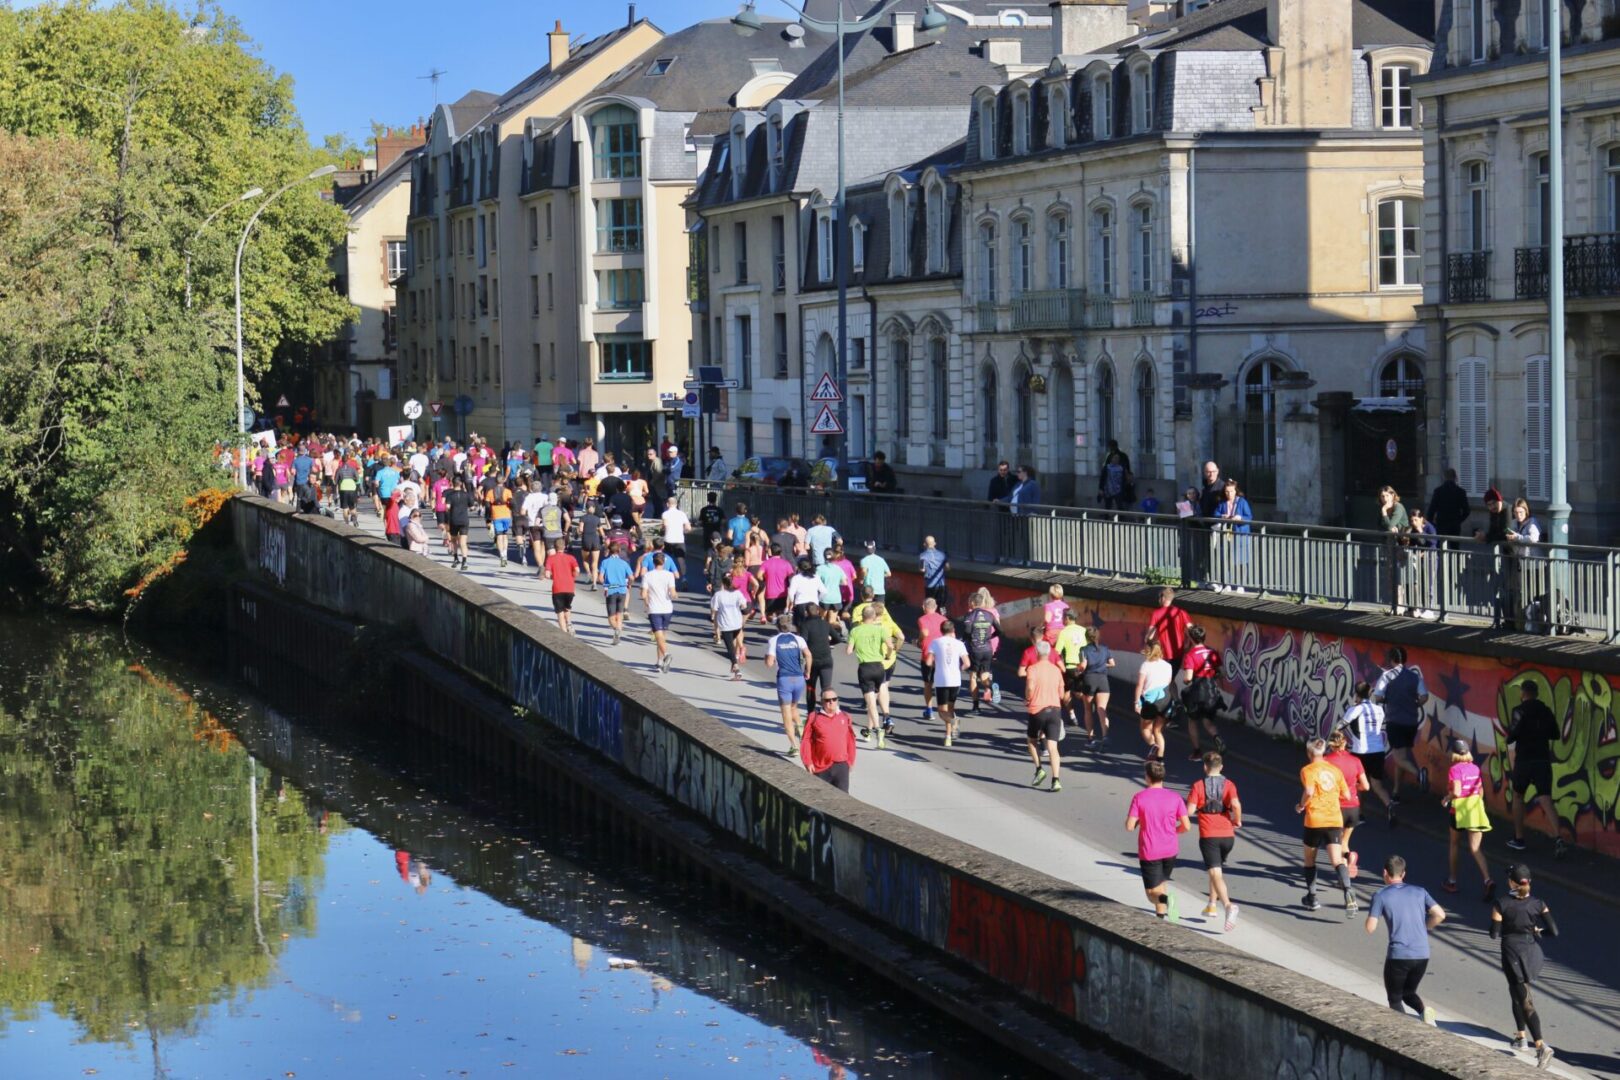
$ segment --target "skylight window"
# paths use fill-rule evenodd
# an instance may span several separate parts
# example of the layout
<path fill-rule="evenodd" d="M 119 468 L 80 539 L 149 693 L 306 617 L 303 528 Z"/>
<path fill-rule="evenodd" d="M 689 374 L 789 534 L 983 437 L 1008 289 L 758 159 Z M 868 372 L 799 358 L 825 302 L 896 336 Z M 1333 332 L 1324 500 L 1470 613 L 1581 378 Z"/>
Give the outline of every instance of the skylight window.
<path fill-rule="evenodd" d="M 654 60 L 650 65 L 647 71 L 648 77 L 665 75 L 675 61 L 675 57 L 662 57 Z"/>
<path fill-rule="evenodd" d="M 749 62 L 754 76 L 768 73 L 781 72 L 783 68 L 780 60 L 775 58 L 751 58 Z"/>

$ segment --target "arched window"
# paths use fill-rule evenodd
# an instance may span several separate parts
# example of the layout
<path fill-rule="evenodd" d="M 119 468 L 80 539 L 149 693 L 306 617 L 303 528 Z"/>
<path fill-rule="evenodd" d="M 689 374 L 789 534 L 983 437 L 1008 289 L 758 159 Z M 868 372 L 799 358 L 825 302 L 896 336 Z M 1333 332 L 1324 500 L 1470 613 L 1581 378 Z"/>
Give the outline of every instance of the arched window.
<path fill-rule="evenodd" d="M 1137 364 L 1134 387 L 1136 444 L 1136 472 L 1143 473 L 1154 464 L 1156 446 L 1156 423 L 1155 377 L 1152 366 L 1146 359 Z"/>
<path fill-rule="evenodd" d="M 980 402 L 983 418 L 982 431 L 987 453 L 992 454 L 999 441 L 999 391 L 997 374 L 993 366 L 987 364 L 983 369 L 981 375 Z"/>
<path fill-rule="evenodd" d="M 1550 499 L 1552 482 L 1551 444 L 1553 436 L 1551 418 L 1552 381 L 1549 358 L 1545 355 L 1526 357 L 1524 380 L 1526 411 L 1525 441 L 1526 453 L 1526 473 L 1525 496 L 1537 501 Z"/>
<path fill-rule="evenodd" d="M 949 378 L 947 341 L 944 337 L 934 336 L 929 341 L 930 361 L 932 437 L 937 441 L 947 440 L 950 436 L 949 415 Z"/>
<path fill-rule="evenodd" d="M 996 156 L 996 102 L 994 97 L 987 96 L 980 99 L 978 106 L 980 158 L 984 160 L 993 160 Z"/>
<path fill-rule="evenodd" d="M 996 231 L 994 224 L 987 221 L 979 227 L 979 296 L 982 301 L 993 303 L 997 302 L 997 262 Z"/>
<path fill-rule="evenodd" d="M 1378 397 L 1410 397 L 1421 412 L 1425 385 L 1420 361 L 1412 355 L 1403 353 L 1388 359 L 1380 369 L 1377 382 L 1376 393 Z"/>
<path fill-rule="evenodd" d="M 1063 148 L 1068 140 L 1068 118 L 1069 114 L 1067 88 L 1065 84 L 1060 83 L 1048 88 L 1048 103 L 1047 118 L 1048 122 L 1047 145 L 1053 148 Z"/>
<path fill-rule="evenodd" d="M 903 439 L 910 435 L 911 428 L 910 363 L 909 340 L 903 337 L 891 338 L 891 354 L 893 373 L 895 434 Z"/>
<path fill-rule="evenodd" d="M 937 181 L 926 188 L 927 273 L 941 273 L 947 269 L 946 249 L 947 227 L 945 211 L 946 191 L 943 184 Z"/>
<path fill-rule="evenodd" d="M 1154 290 L 1153 241 L 1152 205 L 1143 203 L 1131 207 L 1133 235 L 1132 270 L 1133 278 L 1132 287 L 1134 291 L 1147 294 Z"/>
<path fill-rule="evenodd" d="M 1013 294 L 1017 295 L 1028 292 L 1033 288 L 1032 224 L 1028 217 L 1024 217 L 1015 221 L 1013 226 L 1015 242 L 1012 289 Z"/>
<path fill-rule="evenodd" d="M 1049 220 L 1051 246 L 1048 259 L 1049 287 L 1053 289 L 1067 289 L 1070 285 L 1070 254 L 1072 241 L 1070 227 L 1070 216 L 1065 212 L 1059 212 L 1052 215 Z"/>
<path fill-rule="evenodd" d="M 1031 133 L 1032 117 L 1031 98 L 1028 91 L 1020 91 L 1013 96 L 1013 153 L 1016 155 L 1029 153 L 1032 144 Z"/>
<path fill-rule="evenodd" d="M 1114 289 L 1114 272 L 1112 214 L 1108 208 L 1097 208 L 1091 216 L 1090 255 L 1090 290 L 1099 297 L 1112 297 Z"/>
<path fill-rule="evenodd" d="M 1133 133 L 1143 133 L 1152 130 L 1154 117 L 1153 108 L 1153 85 L 1151 64 L 1143 63 L 1134 67 L 1131 72 L 1131 89 L 1132 127 Z"/>
<path fill-rule="evenodd" d="M 1034 447 L 1034 415 L 1033 394 L 1030 384 L 1031 372 L 1028 366 L 1021 362 L 1014 370 L 1016 412 L 1015 410 L 1016 441 L 1019 448 Z"/>
<path fill-rule="evenodd" d="M 905 277 L 909 274 L 908 258 L 909 248 L 907 198 L 905 190 L 897 187 L 890 196 L 889 205 L 890 273 L 892 277 Z"/>
<path fill-rule="evenodd" d="M 1092 85 L 1093 124 L 1094 139 L 1108 139 L 1113 137 L 1113 100 L 1111 74 L 1103 73 L 1094 77 Z"/>
<path fill-rule="evenodd" d="M 1242 385 L 1244 418 L 1244 468 L 1243 487 L 1251 498 L 1274 499 L 1276 490 L 1277 443 L 1280 432 L 1274 383 L 1284 370 L 1282 363 L 1272 359 L 1264 359 L 1253 364 L 1245 374 Z"/>
<path fill-rule="evenodd" d="M 1422 247 L 1421 243 L 1422 203 L 1418 198 L 1394 198 L 1381 201 L 1378 205 L 1378 252 L 1379 282 L 1380 286 L 1399 287 L 1419 286 L 1422 280 Z"/>
<path fill-rule="evenodd" d="M 1117 438 L 1117 428 L 1115 403 L 1116 397 L 1115 379 L 1112 365 L 1105 361 L 1098 364 L 1096 371 L 1094 394 L 1095 398 L 1094 445 L 1100 448 L 1106 447 L 1109 441 Z"/>
<path fill-rule="evenodd" d="M 598 179 L 633 179 L 641 176 L 641 161 L 637 117 L 633 110 L 623 105 L 613 104 L 598 110 L 589 118 L 593 148 L 594 176 Z"/>

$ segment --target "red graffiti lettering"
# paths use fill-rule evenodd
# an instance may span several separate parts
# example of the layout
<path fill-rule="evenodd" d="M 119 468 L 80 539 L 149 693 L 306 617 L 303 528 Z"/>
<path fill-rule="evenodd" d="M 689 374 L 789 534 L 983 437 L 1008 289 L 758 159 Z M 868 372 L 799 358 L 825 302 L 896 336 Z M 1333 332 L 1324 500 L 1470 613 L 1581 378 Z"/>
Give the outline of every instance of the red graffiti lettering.
<path fill-rule="evenodd" d="M 1085 957 L 1075 947 L 1073 928 L 1062 918 L 989 891 L 962 877 L 951 877 L 950 910 L 946 949 L 993 977 L 1071 1016 L 1076 1015 L 1075 990 L 1085 979 Z"/>

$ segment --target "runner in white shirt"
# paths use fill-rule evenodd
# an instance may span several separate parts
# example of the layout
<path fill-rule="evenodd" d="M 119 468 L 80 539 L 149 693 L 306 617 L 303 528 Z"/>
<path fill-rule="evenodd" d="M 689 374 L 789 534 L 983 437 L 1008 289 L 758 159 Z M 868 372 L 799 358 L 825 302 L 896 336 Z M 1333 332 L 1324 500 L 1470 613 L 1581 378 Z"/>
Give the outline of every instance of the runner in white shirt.
<path fill-rule="evenodd" d="M 527 530 L 526 537 L 534 555 L 537 568 L 542 568 L 547 555 L 542 528 L 542 510 L 554 498 L 543 489 L 543 485 L 536 483 L 524 498 L 519 508 L 519 513 L 522 519 L 521 527 Z"/>
<path fill-rule="evenodd" d="M 671 659 L 666 637 L 673 615 L 677 588 L 677 578 L 666 567 L 666 555 L 660 551 L 653 554 L 653 568 L 641 577 L 641 596 L 647 612 L 650 628 L 657 652 L 657 665 L 660 673 L 668 671 Z"/>
<path fill-rule="evenodd" d="M 419 449 L 409 459 L 411 467 L 418 476 L 425 478 L 428 474 L 429 458 L 427 454 Z"/>
<path fill-rule="evenodd" d="M 663 525 L 664 551 L 673 559 L 677 578 L 684 577 L 685 541 L 686 535 L 692 524 L 687 515 L 679 508 L 677 499 L 672 497 L 667 500 L 667 509 L 659 516 Z"/>
<path fill-rule="evenodd" d="M 719 587 L 711 599 L 711 609 L 715 618 L 715 624 L 723 639 L 730 663 L 732 681 L 742 681 L 739 644 L 750 603 L 748 596 L 737 589 L 731 577 L 728 575 L 721 580 Z"/>
<path fill-rule="evenodd" d="M 951 747 L 957 731 L 956 705 L 963 674 L 971 666 L 966 645 L 956 636 L 953 622 L 948 619 L 941 624 L 940 633 L 928 646 L 932 658 L 933 688 L 940 715 L 945 725 L 945 746 Z"/>

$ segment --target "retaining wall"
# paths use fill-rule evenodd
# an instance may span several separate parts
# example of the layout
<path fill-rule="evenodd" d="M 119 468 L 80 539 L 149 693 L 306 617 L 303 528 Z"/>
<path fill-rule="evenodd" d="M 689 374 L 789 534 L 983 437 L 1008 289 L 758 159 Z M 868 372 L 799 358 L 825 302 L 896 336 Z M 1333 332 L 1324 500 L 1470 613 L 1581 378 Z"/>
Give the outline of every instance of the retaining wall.
<path fill-rule="evenodd" d="M 739 733 L 479 585 L 424 559 L 324 518 L 299 516 L 255 497 L 238 497 L 231 505 L 238 549 L 259 577 L 293 596 L 362 623 L 391 625 L 412 632 L 433 654 L 616 766 L 688 809 L 761 861 L 842 901 L 863 918 L 982 973 L 1057 1022 L 1087 1029 L 1186 1075 L 1213 1080 L 1249 1080 L 1254 1077 L 1504 1077 L 1529 1075 L 1523 1064 L 1352 996 L 891 815 L 837 792 Z"/>

